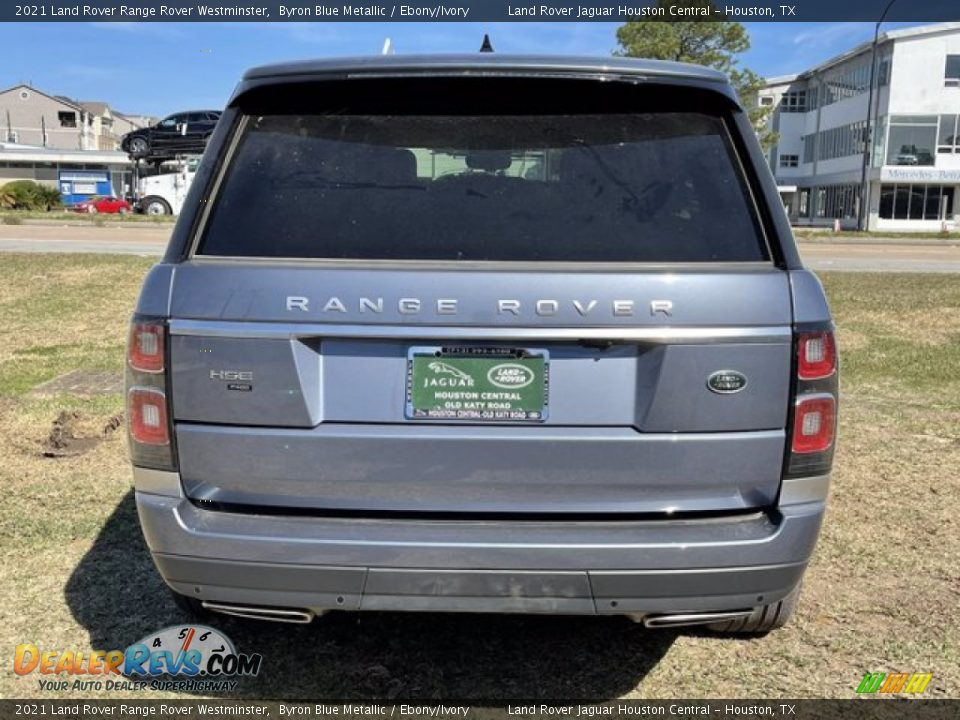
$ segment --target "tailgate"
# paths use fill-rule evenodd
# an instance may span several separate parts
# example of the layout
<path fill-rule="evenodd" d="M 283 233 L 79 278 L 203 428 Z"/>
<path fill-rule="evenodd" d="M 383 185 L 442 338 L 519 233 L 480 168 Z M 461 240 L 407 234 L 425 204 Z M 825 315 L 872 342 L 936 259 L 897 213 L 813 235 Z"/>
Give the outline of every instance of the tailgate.
<path fill-rule="evenodd" d="M 181 474 L 188 496 L 222 503 L 325 511 L 412 512 L 609 513 L 726 510 L 760 507 L 774 502 L 779 488 L 791 364 L 791 313 L 787 275 L 771 267 L 700 272 L 592 273 L 459 270 L 365 270 L 304 264 L 201 260 L 178 266 L 171 298 L 171 349 L 173 410 Z M 412 382 L 454 381 L 469 375 L 469 392 L 494 392 L 487 410 L 517 402 L 523 413 L 416 413 L 428 400 L 414 394 Z M 429 397 L 439 407 L 471 400 L 456 383 Z M 437 352 L 437 369 L 426 359 L 414 370 L 415 354 Z"/>

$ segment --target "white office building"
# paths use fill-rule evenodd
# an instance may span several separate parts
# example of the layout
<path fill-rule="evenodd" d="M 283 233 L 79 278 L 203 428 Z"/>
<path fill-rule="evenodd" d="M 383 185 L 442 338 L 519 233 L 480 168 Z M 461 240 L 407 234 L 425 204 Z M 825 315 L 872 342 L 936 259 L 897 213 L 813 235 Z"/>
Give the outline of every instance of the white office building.
<path fill-rule="evenodd" d="M 960 22 L 892 30 L 879 36 L 870 123 L 873 140 L 867 172 L 867 228 L 876 231 L 926 231 L 957 228 L 960 214 Z M 770 122 L 780 138 L 768 155 L 788 215 L 795 225 L 831 225 L 838 221 L 843 228 L 857 227 L 861 198 L 861 177 L 866 136 L 872 43 L 868 42 L 803 73 L 769 79 L 757 102 L 776 107 Z"/>

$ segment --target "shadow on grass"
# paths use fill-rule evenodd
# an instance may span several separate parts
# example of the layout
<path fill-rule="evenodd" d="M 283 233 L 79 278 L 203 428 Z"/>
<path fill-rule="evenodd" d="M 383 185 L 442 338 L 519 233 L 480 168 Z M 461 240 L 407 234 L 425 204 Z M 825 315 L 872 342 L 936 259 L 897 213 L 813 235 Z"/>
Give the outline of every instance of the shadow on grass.
<path fill-rule="evenodd" d="M 290 699 L 468 699 L 488 701 L 503 699 L 609 699 L 628 693 L 658 664 L 678 635 L 670 631 L 650 632 L 624 618 L 398 613 L 331 613 L 308 625 L 287 625 L 213 617 L 207 622 L 228 634 L 241 652 L 260 652 L 265 659 L 259 677 L 242 680 L 231 697 Z M 93 649 L 123 649 L 151 631 L 190 620 L 172 602 L 154 567 L 141 534 L 132 491 L 122 500 L 66 583 L 65 595 L 75 619 L 89 631 Z"/>

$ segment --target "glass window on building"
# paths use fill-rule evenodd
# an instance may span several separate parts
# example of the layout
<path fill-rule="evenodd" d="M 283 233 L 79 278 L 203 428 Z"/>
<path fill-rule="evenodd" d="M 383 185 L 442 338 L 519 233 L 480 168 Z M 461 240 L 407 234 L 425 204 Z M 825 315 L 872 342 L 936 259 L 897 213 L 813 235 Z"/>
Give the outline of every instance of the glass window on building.
<path fill-rule="evenodd" d="M 800 188 L 798 195 L 798 215 L 801 217 L 810 217 L 810 188 Z"/>
<path fill-rule="evenodd" d="M 821 131 L 817 154 L 817 160 L 827 160 L 861 154 L 863 150 L 863 141 L 865 133 L 865 121 L 860 121 L 842 126 Z M 808 149 L 805 144 L 804 154 L 806 155 Z"/>
<path fill-rule="evenodd" d="M 779 163 L 780 167 L 791 168 L 796 168 L 799 164 L 799 156 L 795 154 L 781 154 L 779 157 Z"/>
<path fill-rule="evenodd" d="M 890 62 L 889 58 L 884 58 L 879 62 L 878 69 L 878 74 L 877 87 L 883 87 L 889 83 L 890 75 Z"/>
<path fill-rule="evenodd" d="M 802 136 L 803 148 L 803 163 L 811 163 L 814 161 L 815 145 L 816 135 L 808 135 L 806 136 Z"/>
<path fill-rule="evenodd" d="M 54 163 L 42 162 L 35 163 L 35 179 L 39 181 L 56 181 L 58 177 L 57 171 L 57 167 Z"/>
<path fill-rule="evenodd" d="M 960 116 L 954 115 L 940 115 L 940 121 L 937 148 L 937 153 L 960 153 L 960 128 L 958 128 L 958 122 L 960 122 Z"/>
<path fill-rule="evenodd" d="M 815 212 L 816 216 L 822 218 L 851 219 L 857 217 L 857 210 L 860 185 L 849 184 L 825 187 L 817 189 L 816 194 L 817 202 Z"/>
<path fill-rule="evenodd" d="M 886 161 L 888 165 L 915 166 L 929 166 L 934 164 L 934 152 L 937 140 L 938 116 L 891 116 Z"/>
<path fill-rule="evenodd" d="M 883 165 L 883 145 L 886 135 L 887 116 L 882 116 L 876 120 L 876 125 L 870 130 L 873 134 L 873 142 L 872 167 L 879 167 Z"/>
<path fill-rule="evenodd" d="M 881 186 L 879 217 L 883 219 L 920 220 L 938 220 L 950 218 L 953 214 L 954 188 L 948 186 L 905 184 L 886 184 Z"/>
<path fill-rule="evenodd" d="M 945 86 L 950 87 L 960 87 L 960 55 L 947 55 L 945 63 L 944 82 Z"/>
<path fill-rule="evenodd" d="M 826 105 L 856 96 L 867 91 L 869 87 L 870 77 L 870 66 L 869 61 L 859 63 L 854 66 L 845 66 L 829 75 L 826 79 L 822 101 L 822 105 Z"/>
<path fill-rule="evenodd" d="M 788 113 L 799 113 L 807 111 L 806 90 L 791 90 L 784 93 L 781 99 L 780 108 L 781 112 Z"/>
<path fill-rule="evenodd" d="M 909 215 L 909 210 L 910 190 L 909 186 L 899 186 L 895 188 L 893 218 L 907 219 Z"/>

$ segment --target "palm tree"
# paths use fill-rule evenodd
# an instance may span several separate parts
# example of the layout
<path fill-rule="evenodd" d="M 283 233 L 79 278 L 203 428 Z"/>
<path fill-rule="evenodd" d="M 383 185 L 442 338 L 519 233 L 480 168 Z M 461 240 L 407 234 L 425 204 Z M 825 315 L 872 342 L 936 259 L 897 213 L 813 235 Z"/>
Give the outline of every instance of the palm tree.
<path fill-rule="evenodd" d="M 0 186 L 0 209 L 13 209 L 16 205 L 16 197 L 4 188 Z"/>

